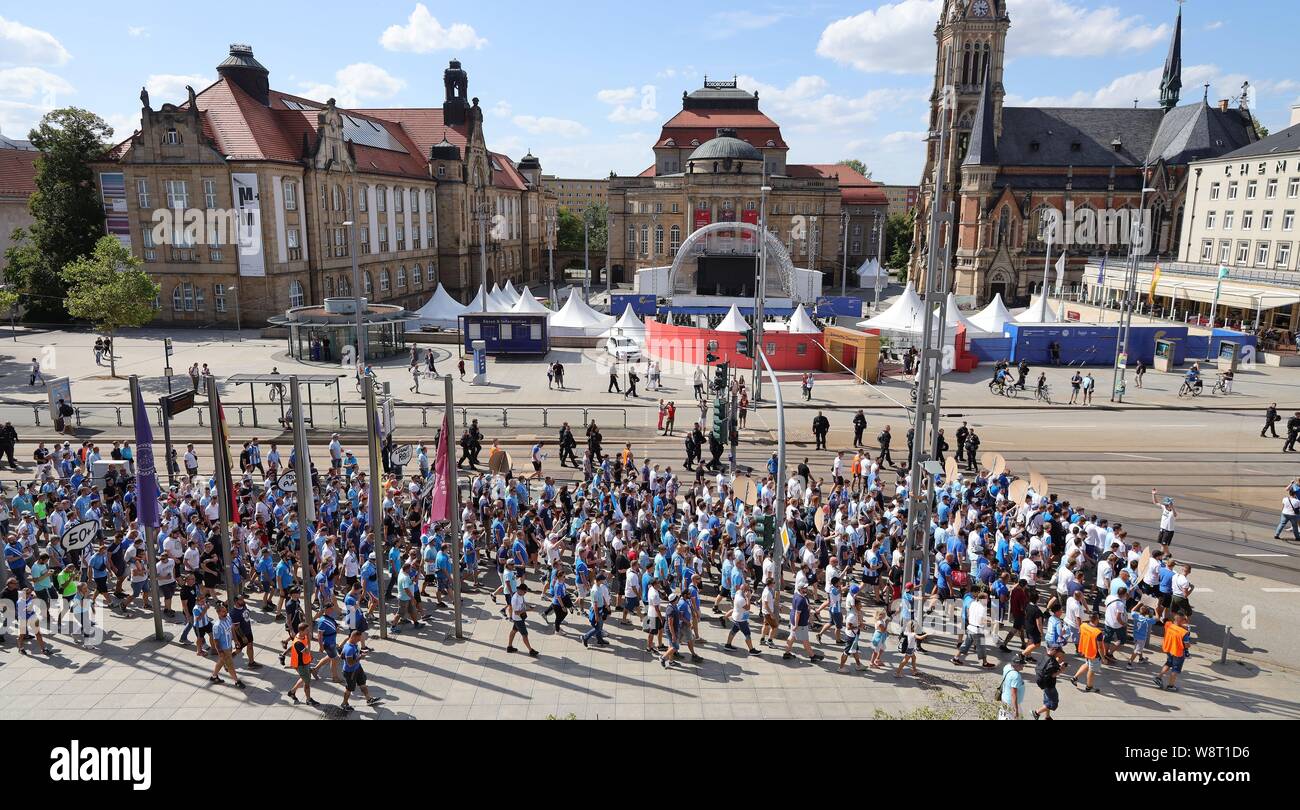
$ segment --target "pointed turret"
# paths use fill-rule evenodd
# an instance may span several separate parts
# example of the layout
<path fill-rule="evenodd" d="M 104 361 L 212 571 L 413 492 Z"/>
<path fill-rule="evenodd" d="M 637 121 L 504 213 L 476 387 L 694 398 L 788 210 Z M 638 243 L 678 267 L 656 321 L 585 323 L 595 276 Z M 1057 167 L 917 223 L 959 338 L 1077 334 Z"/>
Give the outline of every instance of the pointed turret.
<path fill-rule="evenodd" d="M 1182 67 L 1181 52 L 1181 37 L 1182 23 L 1180 6 L 1174 32 L 1165 64 L 1160 87 L 1160 103 L 1163 109 L 1167 111 L 1177 106 L 1182 85 L 1181 74 Z"/>
<path fill-rule="evenodd" d="M 971 133 L 967 152 L 962 165 L 997 165 L 994 116 L 995 112 L 992 96 L 990 71 L 986 71 Z"/>

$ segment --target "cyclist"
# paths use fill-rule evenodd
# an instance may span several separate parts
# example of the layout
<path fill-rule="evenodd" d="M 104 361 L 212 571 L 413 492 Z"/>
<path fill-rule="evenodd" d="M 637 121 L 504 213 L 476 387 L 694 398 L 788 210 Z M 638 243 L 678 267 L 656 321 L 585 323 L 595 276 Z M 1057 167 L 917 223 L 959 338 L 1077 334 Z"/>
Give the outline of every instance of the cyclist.
<path fill-rule="evenodd" d="M 1219 374 L 1218 381 L 1218 387 L 1222 389 L 1225 394 L 1232 394 L 1232 385 L 1234 377 L 1234 372 L 1230 369 Z"/>
<path fill-rule="evenodd" d="M 1200 378 L 1199 363 L 1195 363 L 1186 371 L 1183 389 L 1186 393 L 1199 393 L 1204 384 Z"/>
<path fill-rule="evenodd" d="M 1049 399 L 1049 392 L 1047 380 L 1045 372 L 1041 372 L 1037 381 L 1036 388 L 1036 397 L 1040 400 L 1044 400 L 1045 401 Z"/>

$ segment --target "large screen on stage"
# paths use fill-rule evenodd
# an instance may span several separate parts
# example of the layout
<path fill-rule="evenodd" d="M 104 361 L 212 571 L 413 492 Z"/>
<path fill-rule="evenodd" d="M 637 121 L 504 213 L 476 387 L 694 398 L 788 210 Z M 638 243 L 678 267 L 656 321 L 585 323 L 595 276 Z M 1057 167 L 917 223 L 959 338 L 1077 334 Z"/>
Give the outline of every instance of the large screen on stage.
<path fill-rule="evenodd" d="M 754 294 L 755 286 L 756 264 L 754 257 L 726 256 L 705 256 L 698 257 L 697 290 L 698 295 L 751 298 Z"/>

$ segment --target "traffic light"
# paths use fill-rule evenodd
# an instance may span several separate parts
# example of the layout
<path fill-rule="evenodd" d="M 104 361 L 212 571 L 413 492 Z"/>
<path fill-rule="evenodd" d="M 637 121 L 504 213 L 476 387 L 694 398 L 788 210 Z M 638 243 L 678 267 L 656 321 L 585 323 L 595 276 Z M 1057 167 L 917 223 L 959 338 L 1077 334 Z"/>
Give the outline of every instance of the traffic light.
<path fill-rule="evenodd" d="M 770 554 L 775 547 L 776 539 L 776 519 L 774 515 L 763 514 L 759 517 L 757 529 L 758 543 Z"/>
<path fill-rule="evenodd" d="M 706 363 L 710 365 L 717 362 L 719 358 L 716 354 L 710 352 L 706 354 Z"/>
<path fill-rule="evenodd" d="M 711 435 L 716 438 L 721 442 L 727 441 L 727 407 L 726 398 L 719 397 L 714 399 Z"/>
<path fill-rule="evenodd" d="M 715 378 L 714 383 L 715 389 L 721 392 L 725 392 L 728 384 L 729 368 L 729 363 L 721 363 L 715 367 Z"/>
<path fill-rule="evenodd" d="M 742 332 L 742 337 L 738 345 L 738 350 L 741 355 L 752 359 L 756 357 L 755 329 L 749 329 Z"/>

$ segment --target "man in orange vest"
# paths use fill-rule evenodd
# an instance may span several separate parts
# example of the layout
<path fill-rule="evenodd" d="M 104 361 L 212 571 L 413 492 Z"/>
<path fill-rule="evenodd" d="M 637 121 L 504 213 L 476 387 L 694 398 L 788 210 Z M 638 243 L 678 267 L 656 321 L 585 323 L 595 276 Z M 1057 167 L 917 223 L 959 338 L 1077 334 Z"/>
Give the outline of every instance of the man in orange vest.
<path fill-rule="evenodd" d="M 1180 612 L 1175 614 L 1173 621 L 1166 621 L 1164 627 L 1164 637 L 1162 647 L 1167 656 L 1166 663 L 1153 679 L 1158 687 L 1171 691 L 1178 691 L 1176 683 L 1187 657 L 1190 644 L 1188 622 L 1188 616 L 1184 613 Z"/>
<path fill-rule="evenodd" d="M 1100 654 L 1100 643 L 1102 632 L 1099 614 L 1093 613 L 1088 624 L 1082 624 L 1079 630 L 1080 636 L 1077 645 L 1078 650 L 1085 660 L 1071 678 L 1071 682 L 1078 687 L 1078 678 L 1086 671 L 1087 674 L 1085 692 L 1094 692 L 1099 691 L 1094 688 L 1094 676 L 1101 663 Z"/>
<path fill-rule="evenodd" d="M 301 687 L 304 691 L 308 706 L 319 706 L 318 702 L 311 697 L 310 683 L 312 676 L 312 669 L 311 638 L 307 624 L 303 622 L 298 625 L 297 635 L 288 650 L 290 665 L 297 673 L 298 679 L 287 693 L 294 704 L 300 704 L 296 692 Z"/>

